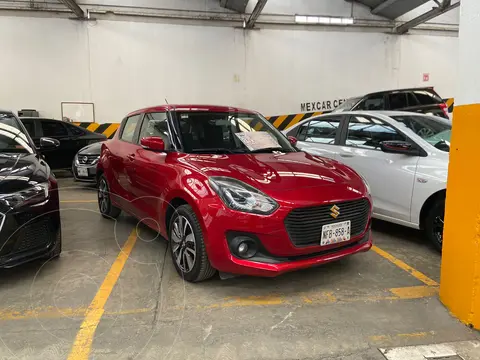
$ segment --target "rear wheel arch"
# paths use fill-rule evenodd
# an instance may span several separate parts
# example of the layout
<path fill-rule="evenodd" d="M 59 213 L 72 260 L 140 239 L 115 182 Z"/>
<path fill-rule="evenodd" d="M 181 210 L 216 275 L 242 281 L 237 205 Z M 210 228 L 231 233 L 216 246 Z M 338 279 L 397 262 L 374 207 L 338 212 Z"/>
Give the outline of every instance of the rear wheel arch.
<path fill-rule="evenodd" d="M 446 198 L 446 189 L 443 189 L 436 192 L 429 197 L 424 203 L 420 212 L 420 229 L 424 230 L 425 226 L 425 221 L 429 211 L 432 206 L 433 206 L 437 199 L 442 198 Z"/>

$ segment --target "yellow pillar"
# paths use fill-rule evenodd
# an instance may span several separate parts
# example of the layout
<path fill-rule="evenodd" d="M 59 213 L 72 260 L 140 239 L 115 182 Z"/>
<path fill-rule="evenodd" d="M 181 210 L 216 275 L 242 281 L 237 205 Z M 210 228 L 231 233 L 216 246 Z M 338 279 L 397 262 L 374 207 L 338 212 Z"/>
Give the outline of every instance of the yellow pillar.
<path fill-rule="evenodd" d="M 480 329 L 480 0 L 461 0 L 460 19 L 458 76 L 452 131 L 447 191 L 444 237 L 441 272 L 440 297 L 446 307 L 463 322 L 476 329 Z"/>

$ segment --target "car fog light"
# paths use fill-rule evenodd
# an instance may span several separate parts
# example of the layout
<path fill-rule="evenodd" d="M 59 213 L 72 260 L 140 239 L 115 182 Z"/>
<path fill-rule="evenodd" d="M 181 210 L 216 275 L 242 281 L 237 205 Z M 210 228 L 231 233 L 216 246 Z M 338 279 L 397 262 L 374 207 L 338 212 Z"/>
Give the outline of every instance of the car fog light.
<path fill-rule="evenodd" d="M 238 254 L 241 256 L 245 256 L 247 253 L 249 249 L 247 244 L 244 242 L 238 246 Z"/>

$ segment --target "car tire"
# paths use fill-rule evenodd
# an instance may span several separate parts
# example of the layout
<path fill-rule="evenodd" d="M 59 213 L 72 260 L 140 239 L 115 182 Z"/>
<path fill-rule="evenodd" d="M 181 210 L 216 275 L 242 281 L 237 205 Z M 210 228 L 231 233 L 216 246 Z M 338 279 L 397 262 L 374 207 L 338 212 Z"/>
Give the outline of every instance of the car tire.
<path fill-rule="evenodd" d="M 190 282 L 198 282 L 206 280 L 214 276 L 217 271 L 211 265 L 207 255 L 202 229 L 196 216 L 192 208 L 188 205 L 180 205 L 175 211 L 170 221 L 169 228 L 169 247 L 172 260 L 177 271 L 182 278 Z"/>
<path fill-rule="evenodd" d="M 121 213 L 121 209 L 114 206 L 111 202 L 111 196 L 109 186 L 106 177 L 103 175 L 101 175 L 98 184 L 97 193 L 99 209 L 101 214 L 104 218 L 114 219 L 118 217 Z"/>
<path fill-rule="evenodd" d="M 445 209 L 445 198 L 437 198 L 434 202 L 430 208 L 425 219 L 425 228 L 426 236 L 437 250 L 441 252 L 442 251 L 443 237 L 443 228 Z"/>
<path fill-rule="evenodd" d="M 78 181 L 75 174 L 74 163 L 73 161 L 71 170 L 74 182 L 77 182 Z"/>
<path fill-rule="evenodd" d="M 53 249 L 48 255 L 46 258 L 46 259 L 51 260 L 59 258 L 61 254 L 62 250 L 62 235 L 61 228 L 59 228 L 56 234 L 55 245 Z"/>

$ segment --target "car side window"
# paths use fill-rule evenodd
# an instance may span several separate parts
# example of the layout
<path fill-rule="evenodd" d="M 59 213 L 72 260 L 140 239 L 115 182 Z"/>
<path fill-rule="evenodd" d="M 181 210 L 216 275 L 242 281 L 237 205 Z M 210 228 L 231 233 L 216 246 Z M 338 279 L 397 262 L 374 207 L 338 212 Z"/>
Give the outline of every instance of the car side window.
<path fill-rule="evenodd" d="M 76 136 L 80 136 L 85 134 L 85 132 L 80 128 L 76 126 L 70 124 L 66 124 L 71 134 Z"/>
<path fill-rule="evenodd" d="M 35 135 L 35 127 L 34 120 L 29 120 L 31 119 L 25 120 L 23 119 L 21 120 L 28 133 L 31 137 L 34 137 Z"/>
<path fill-rule="evenodd" d="M 441 99 L 437 99 L 435 95 L 427 91 L 421 91 L 419 90 L 414 92 L 415 97 L 417 98 L 421 105 L 430 105 L 437 104 L 441 102 Z"/>
<path fill-rule="evenodd" d="M 369 110 L 367 111 L 376 110 L 384 110 L 385 108 L 384 94 L 379 94 L 377 95 L 372 95 L 368 97 L 356 106 L 354 110 Z"/>
<path fill-rule="evenodd" d="M 385 123 L 378 119 L 371 117 L 357 115 L 351 116 L 349 120 L 346 141 L 346 146 L 355 147 L 372 150 L 380 150 L 380 142 L 385 141 L 395 140 L 402 141 L 409 141 L 406 137 L 389 124 Z"/>
<path fill-rule="evenodd" d="M 139 121 L 141 117 L 141 113 L 130 117 L 126 119 L 120 137 L 121 140 L 129 142 L 133 142 L 133 140 L 135 133 L 136 128 Z"/>
<path fill-rule="evenodd" d="M 396 92 L 388 95 L 390 108 L 392 110 L 408 107 L 406 92 Z"/>
<path fill-rule="evenodd" d="M 158 137 L 162 138 L 165 144 L 165 149 L 171 149 L 171 142 L 169 136 L 168 126 L 167 119 L 167 114 L 163 112 L 156 113 L 146 113 L 140 131 L 139 139 L 146 137 Z"/>
<path fill-rule="evenodd" d="M 336 136 L 340 126 L 340 118 L 320 118 L 322 119 L 312 120 L 305 124 L 300 127 L 298 134 L 298 140 L 308 142 L 328 144 L 334 144 Z"/>
<path fill-rule="evenodd" d="M 65 126 L 61 122 L 57 121 L 47 121 L 41 120 L 41 125 L 43 133 L 43 136 L 48 137 L 56 137 L 67 136 L 68 132 Z"/>

